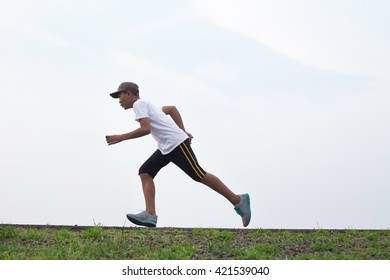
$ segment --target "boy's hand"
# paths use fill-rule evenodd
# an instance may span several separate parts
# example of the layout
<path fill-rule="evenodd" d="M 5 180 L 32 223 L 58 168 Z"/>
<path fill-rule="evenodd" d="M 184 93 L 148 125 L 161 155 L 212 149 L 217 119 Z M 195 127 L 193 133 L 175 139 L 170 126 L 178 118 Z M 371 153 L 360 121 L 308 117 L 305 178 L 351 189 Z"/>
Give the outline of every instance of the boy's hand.
<path fill-rule="evenodd" d="M 193 136 L 192 135 L 192 134 L 186 131 L 183 131 L 188 135 L 190 144 L 192 143 Z"/>
<path fill-rule="evenodd" d="M 106 141 L 108 145 L 116 144 L 122 141 L 123 141 L 122 136 L 123 135 L 112 135 L 108 136 L 104 136 L 106 137 Z"/>

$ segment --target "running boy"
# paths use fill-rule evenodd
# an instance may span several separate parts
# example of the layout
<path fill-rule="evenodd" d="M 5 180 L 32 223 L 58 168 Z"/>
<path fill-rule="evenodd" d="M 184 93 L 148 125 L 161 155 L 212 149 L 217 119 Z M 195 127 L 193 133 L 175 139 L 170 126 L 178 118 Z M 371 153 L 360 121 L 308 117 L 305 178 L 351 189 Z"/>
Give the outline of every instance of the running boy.
<path fill-rule="evenodd" d="M 139 174 L 142 184 L 146 207 L 145 211 L 138 214 L 127 214 L 127 218 L 134 224 L 150 227 L 156 227 L 157 223 L 157 218 L 155 206 L 155 191 L 154 178 L 161 168 L 172 162 L 180 168 L 189 176 L 196 181 L 206 185 L 223 196 L 232 203 L 236 211 L 242 218 L 243 226 L 246 227 L 249 223 L 251 218 L 250 199 L 248 194 L 238 195 L 234 193 L 217 177 L 203 170 L 190 146 L 192 135 L 186 131 L 180 114 L 175 106 L 165 106 L 161 109 L 157 108 L 147 100 L 140 99 L 138 86 L 134 83 L 130 82 L 123 82 L 119 87 L 117 91 L 110 94 L 112 98 L 118 98 L 120 105 L 126 110 L 133 107 L 135 115 L 135 120 L 139 122 L 140 127 L 128 133 L 117 135 L 106 136 L 106 140 L 109 145 L 117 144 L 122 141 L 140 137 L 151 134 L 158 144 L 158 148 L 144 164 L 139 168 Z M 167 116 L 168 114 L 172 120 Z"/>

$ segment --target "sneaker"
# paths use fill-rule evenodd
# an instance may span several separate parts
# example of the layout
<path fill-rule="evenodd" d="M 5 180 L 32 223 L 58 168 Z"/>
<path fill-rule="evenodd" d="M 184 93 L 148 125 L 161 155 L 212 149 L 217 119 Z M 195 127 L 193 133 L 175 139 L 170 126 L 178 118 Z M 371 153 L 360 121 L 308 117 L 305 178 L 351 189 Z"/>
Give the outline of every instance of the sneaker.
<path fill-rule="evenodd" d="M 242 218 L 243 226 L 246 227 L 250 222 L 251 218 L 250 199 L 249 195 L 247 194 L 242 194 L 244 195 L 239 195 L 240 197 L 240 202 L 234 208 L 238 215 L 239 214 Z"/>
<path fill-rule="evenodd" d="M 129 221 L 130 220 L 133 224 L 149 227 L 156 227 L 157 221 L 157 216 L 149 214 L 147 211 L 142 211 L 141 213 L 137 214 L 128 214 L 126 215 Z"/>

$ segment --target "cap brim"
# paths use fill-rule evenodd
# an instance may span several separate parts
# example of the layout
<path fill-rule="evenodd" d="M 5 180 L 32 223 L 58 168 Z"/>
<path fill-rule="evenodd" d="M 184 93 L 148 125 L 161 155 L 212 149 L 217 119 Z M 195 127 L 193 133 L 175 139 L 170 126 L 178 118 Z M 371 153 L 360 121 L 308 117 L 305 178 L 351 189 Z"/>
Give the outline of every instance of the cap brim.
<path fill-rule="evenodd" d="M 116 92 L 110 93 L 110 96 L 114 98 L 119 98 L 119 94 L 124 91 L 118 91 Z"/>

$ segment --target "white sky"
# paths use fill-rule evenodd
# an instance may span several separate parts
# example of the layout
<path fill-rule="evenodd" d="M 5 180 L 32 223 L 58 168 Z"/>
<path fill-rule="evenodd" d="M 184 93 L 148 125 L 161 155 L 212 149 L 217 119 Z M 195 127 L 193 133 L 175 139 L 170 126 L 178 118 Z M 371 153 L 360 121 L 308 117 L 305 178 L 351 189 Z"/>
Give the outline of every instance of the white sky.
<path fill-rule="evenodd" d="M 127 132 L 137 127 L 132 110 L 124 111 L 109 95 L 123 80 L 139 83 L 142 97 L 158 105 L 176 105 L 182 113 L 187 130 L 194 135 L 193 148 L 203 169 L 220 177 L 234 192 L 251 194 L 253 216 L 250 228 L 389 228 L 390 198 L 390 95 L 390 33 L 389 2 L 377 0 L 282 1 L 111 1 L 58 1 L 1 1 L 0 6 L 0 130 L 0 223 L 92 225 L 97 222 L 105 225 L 130 226 L 124 214 L 143 210 L 144 202 L 137 169 L 157 147 L 151 136 L 107 147 L 104 135 Z M 203 185 L 194 182 L 172 164 L 156 176 L 158 223 L 159 227 L 241 227 L 241 220 L 227 201 Z"/>

